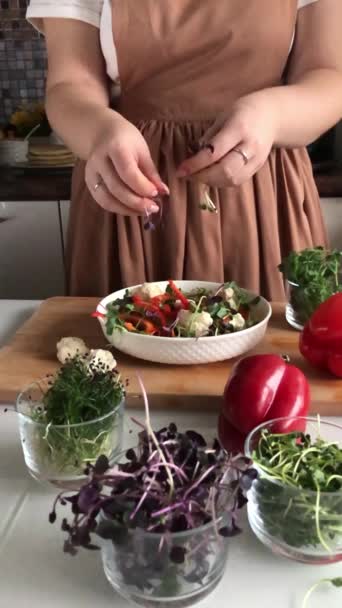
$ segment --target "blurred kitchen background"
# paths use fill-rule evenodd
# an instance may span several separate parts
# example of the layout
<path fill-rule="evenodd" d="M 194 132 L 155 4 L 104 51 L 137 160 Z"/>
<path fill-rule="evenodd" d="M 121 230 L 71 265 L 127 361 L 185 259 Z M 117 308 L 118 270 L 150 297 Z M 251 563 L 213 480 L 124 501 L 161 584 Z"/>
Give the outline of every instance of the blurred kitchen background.
<path fill-rule="evenodd" d="M 73 160 L 63 146 L 57 149 L 50 146 L 60 143 L 51 132 L 45 116 L 43 103 L 46 71 L 46 57 L 44 39 L 24 20 L 28 0 L 0 0 L 0 298 L 37 299 L 64 294 L 64 257 L 69 208 L 71 171 Z M 309 147 L 322 206 L 332 245 L 342 249 L 342 122 Z M 28 142 L 22 141 L 37 124 L 41 125 L 30 139 L 29 163 L 26 158 Z"/>
<path fill-rule="evenodd" d="M 0 97 L 1 101 L 0 108 L 0 124 L 4 124 L 15 110 L 20 106 L 36 100 L 42 100 L 44 96 L 44 90 L 46 67 L 46 60 L 44 40 L 25 19 L 25 14 L 28 1 L 24 0 L 0 0 Z"/>

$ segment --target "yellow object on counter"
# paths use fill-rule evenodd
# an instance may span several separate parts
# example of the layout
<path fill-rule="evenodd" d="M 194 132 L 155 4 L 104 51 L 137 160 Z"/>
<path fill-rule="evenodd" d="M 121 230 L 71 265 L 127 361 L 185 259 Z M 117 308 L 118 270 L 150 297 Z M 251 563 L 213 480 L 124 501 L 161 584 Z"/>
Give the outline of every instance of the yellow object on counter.
<path fill-rule="evenodd" d="M 40 166 L 46 165 L 51 166 L 58 166 L 73 165 L 75 162 L 75 157 L 71 151 L 63 145 L 55 144 L 37 144 L 31 143 L 29 149 L 28 160 L 31 165 Z"/>

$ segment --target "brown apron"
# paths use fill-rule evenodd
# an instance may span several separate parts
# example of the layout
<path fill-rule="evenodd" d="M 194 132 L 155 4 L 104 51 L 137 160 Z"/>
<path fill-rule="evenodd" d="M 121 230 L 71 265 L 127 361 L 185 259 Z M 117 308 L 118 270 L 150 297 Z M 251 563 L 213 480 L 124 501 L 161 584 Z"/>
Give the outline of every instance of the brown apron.
<path fill-rule="evenodd" d="M 164 204 L 163 223 L 153 232 L 143 230 L 142 218 L 129 218 L 105 212 L 95 203 L 84 182 L 84 163 L 79 163 L 74 174 L 68 253 L 69 294 L 102 296 L 124 286 L 168 278 L 222 281 L 232 280 L 273 300 L 284 299 L 283 280 L 276 266 L 290 250 L 326 243 L 326 236 L 309 159 L 305 149 L 288 150 L 274 149 L 262 169 L 242 187 L 212 190 L 211 195 L 219 211 L 217 216 L 198 209 L 201 197 L 199 186 L 175 178 L 175 169 L 188 154 L 188 143 L 199 138 L 219 113 L 230 108 L 235 100 L 248 93 L 281 83 L 296 22 L 298 0 L 176 0 L 112 0 L 113 30 L 122 90 L 118 110 L 140 129 L 147 141 L 162 178 L 170 186 L 170 200 Z"/>

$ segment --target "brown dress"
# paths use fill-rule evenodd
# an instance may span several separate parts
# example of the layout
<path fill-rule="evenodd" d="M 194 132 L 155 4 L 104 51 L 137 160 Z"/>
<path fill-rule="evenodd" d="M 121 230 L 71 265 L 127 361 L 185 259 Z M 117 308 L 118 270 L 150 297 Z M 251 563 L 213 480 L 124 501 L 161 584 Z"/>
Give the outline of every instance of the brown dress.
<path fill-rule="evenodd" d="M 210 190 L 219 212 L 217 216 L 199 209 L 201 194 L 198 186 L 176 178 L 175 169 L 188 155 L 189 142 L 198 139 L 212 123 L 219 112 L 229 109 L 235 100 L 248 93 L 281 83 L 286 66 L 297 15 L 297 0 L 162 0 L 112 0 L 113 30 L 122 90 L 118 110 L 138 127 L 147 141 L 162 178 L 170 186 L 170 200 L 165 204 L 163 221 L 154 232 L 144 230 L 142 219 L 119 216 L 103 211 L 94 201 L 84 182 L 84 163 L 79 163 L 74 174 L 68 253 L 69 294 L 103 296 L 121 287 L 166 278 L 220 281 L 232 280 L 273 300 L 284 299 L 283 281 L 277 267 L 282 257 L 291 250 L 326 243 L 326 236 L 310 163 L 305 149 L 274 149 L 262 169 L 242 187 Z"/>

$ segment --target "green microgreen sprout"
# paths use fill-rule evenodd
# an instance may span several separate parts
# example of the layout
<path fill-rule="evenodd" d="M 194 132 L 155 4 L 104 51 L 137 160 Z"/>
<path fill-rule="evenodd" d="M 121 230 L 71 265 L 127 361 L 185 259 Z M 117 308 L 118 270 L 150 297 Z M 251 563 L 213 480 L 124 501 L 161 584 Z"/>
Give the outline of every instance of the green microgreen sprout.
<path fill-rule="evenodd" d="M 208 212 L 217 214 L 218 212 L 217 208 L 209 194 L 209 188 L 208 186 L 204 186 L 203 191 L 203 197 L 201 202 L 199 206 L 202 210 L 208 211 Z"/>
<path fill-rule="evenodd" d="M 302 605 L 302 608 L 307 608 L 309 600 L 312 595 L 316 590 L 318 587 L 324 584 L 329 584 L 337 588 L 341 588 L 342 586 L 342 577 L 337 577 L 335 578 L 330 578 L 332 579 L 326 578 L 322 579 L 316 583 L 309 589 L 304 597 Z"/>
<path fill-rule="evenodd" d="M 283 541 L 294 548 L 306 546 L 323 547 L 330 555 L 334 549 L 333 542 L 340 542 L 342 535 L 342 450 L 337 443 L 324 441 L 321 437 L 318 429 L 318 436 L 314 442 L 310 435 L 300 432 L 294 432 L 286 434 L 274 434 L 266 429 L 262 430 L 258 444 L 252 455 L 253 462 L 265 475 L 259 479 L 258 502 L 260 516 L 267 531 L 270 535 Z"/>
<path fill-rule="evenodd" d="M 40 457 L 53 464 L 54 468 L 65 473 L 77 469 L 83 469 L 87 463 L 94 463 L 100 454 L 110 455 L 113 448 L 113 431 L 116 425 L 117 415 L 124 396 L 124 390 L 119 373 L 114 369 L 109 371 L 104 363 L 96 362 L 87 365 L 86 357 L 77 356 L 66 361 L 54 376 L 49 376 L 46 381 L 39 383 L 39 398 L 28 396 L 30 417 L 37 425 L 36 439 Z"/>
<path fill-rule="evenodd" d="M 209 191 L 209 186 L 201 183 L 202 189 L 201 201 L 198 206 L 202 210 L 217 214 L 218 212 L 217 208 L 210 196 Z M 212 155 L 214 152 L 214 148 L 213 144 L 202 141 L 194 141 L 189 144 L 188 148 L 191 154 L 197 154 L 201 151 L 207 149 Z"/>
<path fill-rule="evenodd" d="M 342 291 L 341 274 L 342 251 L 336 250 L 329 251 L 322 247 L 306 248 L 299 252 L 293 251 L 286 257 L 278 267 L 282 274 L 290 283 L 290 301 L 298 319 L 304 325 L 319 305 L 335 293 Z"/>

